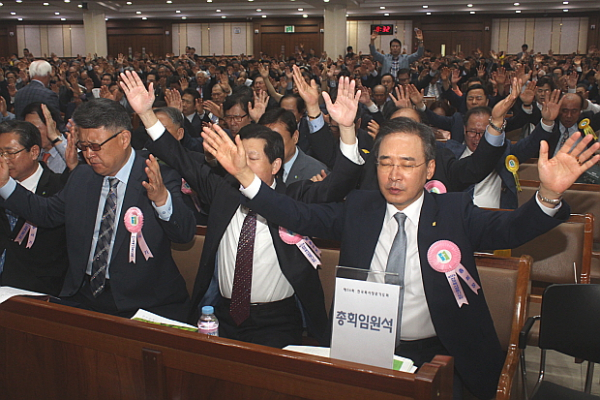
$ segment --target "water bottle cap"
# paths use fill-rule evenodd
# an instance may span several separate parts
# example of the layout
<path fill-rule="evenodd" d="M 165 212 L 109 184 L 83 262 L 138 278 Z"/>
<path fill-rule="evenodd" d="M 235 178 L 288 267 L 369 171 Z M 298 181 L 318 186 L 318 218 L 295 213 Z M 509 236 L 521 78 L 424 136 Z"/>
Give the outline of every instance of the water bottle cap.
<path fill-rule="evenodd" d="M 213 306 L 203 306 L 202 309 L 202 313 L 205 314 L 212 314 L 214 313 L 214 309 Z"/>

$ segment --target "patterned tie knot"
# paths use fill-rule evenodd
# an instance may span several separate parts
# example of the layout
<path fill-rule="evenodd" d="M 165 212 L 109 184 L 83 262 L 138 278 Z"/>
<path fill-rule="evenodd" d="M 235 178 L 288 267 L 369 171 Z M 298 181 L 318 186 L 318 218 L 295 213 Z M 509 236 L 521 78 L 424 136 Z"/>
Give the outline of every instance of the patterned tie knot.
<path fill-rule="evenodd" d="M 115 191 L 118 185 L 119 181 L 119 179 L 115 177 L 109 177 L 108 179 L 110 191 Z"/>

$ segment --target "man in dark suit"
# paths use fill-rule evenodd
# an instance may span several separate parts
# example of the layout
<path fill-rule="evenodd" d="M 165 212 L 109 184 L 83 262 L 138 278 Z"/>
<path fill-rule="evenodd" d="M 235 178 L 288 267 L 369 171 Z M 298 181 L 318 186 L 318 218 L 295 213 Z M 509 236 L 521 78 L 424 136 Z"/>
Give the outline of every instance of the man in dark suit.
<path fill-rule="evenodd" d="M 434 268 L 437 258 L 427 256 L 433 244 L 441 240 L 445 246 L 454 244 L 461 255 L 461 263 L 476 282 L 480 282 L 473 256 L 474 251 L 516 247 L 547 231 L 568 218 L 570 209 L 559 197 L 580 174 L 600 159 L 600 155 L 593 156 L 600 144 L 585 149 L 591 138 L 586 138 L 569 153 L 575 141 L 572 137 L 556 157 L 548 161 L 548 144 L 542 141 L 539 167 L 541 186 L 534 199 L 515 211 L 493 211 L 476 208 L 467 194 L 453 193 L 438 195 L 424 191 L 423 186 L 435 171 L 435 137 L 430 127 L 406 120 L 386 122 L 379 132 L 374 151 L 378 164 L 379 191 L 355 191 L 349 194 L 345 203 L 327 204 L 307 204 L 279 195 L 260 182 L 245 163 L 246 157 L 242 147 L 233 143 L 223 134 L 205 133 L 205 146 L 242 185 L 241 191 L 249 200 L 246 204 L 275 223 L 302 234 L 341 240 L 340 265 L 374 271 L 388 271 L 400 263 L 405 290 L 396 353 L 413 359 L 418 366 L 430 360 L 436 354 L 449 354 L 455 358 L 455 398 L 461 398 L 461 381 L 477 398 L 488 399 L 494 397 L 504 358 L 485 299 L 483 292 L 473 293 L 464 285 L 463 292 L 469 302 L 459 307 L 445 274 Z"/>
<path fill-rule="evenodd" d="M 564 142 L 575 133 L 579 131 L 578 123 L 585 118 L 593 118 L 593 112 L 582 112 L 585 99 L 581 95 L 574 93 L 566 93 L 560 100 L 559 104 L 558 117 L 553 119 L 545 118 L 541 121 L 545 129 L 552 131 L 554 135 L 549 142 L 550 150 L 550 156 L 556 154 Z"/>
<path fill-rule="evenodd" d="M 265 113 L 258 122 L 268 127 L 281 135 L 284 143 L 284 156 L 282 170 L 284 183 L 287 185 L 301 180 L 310 179 L 316 175 L 320 174 L 323 169 L 327 174 L 328 170 L 326 165 L 305 153 L 297 146 L 299 134 L 299 132 L 296 128 L 296 120 L 293 113 L 282 108 L 276 108 Z"/>
<path fill-rule="evenodd" d="M 50 294 L 56 296 L 60 293 L 68 264 L 65 230 L 64 225 L 51 228 L 35 227 L 35 234 L 31 232 L 31 222 L 0 207 L 0 285 L 10 286 Z M 40 131 L 32 123 L 13 120 L 0 124 L 0 151 L 8 164 L 11 177 L 26 189 L 44 197 L 50 197 L 60 190 L 64 185 L 59 174 L 54 173 L 42 162 L 38 161 L 41 145 Z"/>
<path fill-rule="evenodd" d="M 40 102 L 45 104 L 59 113 L 60 111 L 58 95 L 47 87 L 51 77 L 52 67 L 48 62 L 41 60 L 32 62 L 29 68 L 29 73 L 32 81 L 26 86 L 18 90 L 14 100 L 15 114 L 18 119 L 24 119 L 23 111 L 27 105 L 33 102 Z"/>
<path fill-rule="evenodd" d="M 8 175 L 8 165 L 0 159 L 0 196 L 5 199 L 2 205 L 39 226 L 52 227 L 65 224 L 66 228 L 69 266 L 61 293 L 62 299 L 96 311 L 130 317 L 140 308 L 177 320 L 185 320 L 188 312 L 189 302 L 184 281 L 171 256 L 170 241 L 182 243 L 191 241 L 195 232 L 194 216 L 181 199 L 181 178 L 173 171 L 160 167 L 152 155 L 149 160 L 137 154 L 130 146 L 131 120 L 124 108 L 116 102 L 103 98 L 79 106 L 73 118 L 79 130 L 78 146 L 86 159 L 88 165 L 80 165 L 72 171 L 69 180 L 63 190 L 49 198 L 37 196 L 16 184 Z M 134 251 L 130 253 L 131 232 L 142 232 L 144 240 L 138 235 Z"/>
<path fill-rule="evenodd" d="M 122 76 L 124 90 L 154 142 L 148 148 L 167 163 L 178 170 L 200 197 L 201 203 L 209 206 L 208 229 L 192 298 L 192 321 L 197 317 L 197 305 L 213 304 L 220 323 L 220 335 L 229 338 L 277 347 L 301 343 L 304 316 L 309 333 L 324 345 L 329 341 L 329 327 L 325 309 L 324 297 L 317 271 L 297 246 L 290 241 L 288 233 L 242 206 L 236 182 L 229 176 L 221 177 L 206 165 L 203 154 L 186 151 L 164 128 L 151 109 L 153 93 L 146 91 L 138 76 L 128 73 Z M 287 193 L 285 183 L 276 180 L 284 155 L 283 140 L 279 134 L 262 125 L 250 124 L 240 129 L 236 141 L 243 144 L 249 156 L 249 163 L 260 178 L 279 192 Z M 246 313 L 238 318 L 236 292 L 238 273 L 242 267 L 238 263 L 250 259 L 250 289 L 246 289 Z M 243 239 L 247 220 L 253 220 L 255 235 L 253 239 Z M 311 191 L 298 190 L 295 195 L 304 200 L 320 198 Z M 356 184 L 356 179 L 350 179 L 339 195 L 330 195 L 339 200 Z M 342 171 L 334 176 L 344 181 L 356 173 Z M 343 95 L 338 97 L 338 115 L 350 115 L 342 110 Z M 254 246 L 250 254 L 244 253 L 249 242 Z M 355 143 L 352 125 L 349 130 Z M 358 100 L 353 99 L 354 112 Z M 226 135 L 222 129 L 214 127 Z M 343 162 L 346 156 L 338 159 Z"/>

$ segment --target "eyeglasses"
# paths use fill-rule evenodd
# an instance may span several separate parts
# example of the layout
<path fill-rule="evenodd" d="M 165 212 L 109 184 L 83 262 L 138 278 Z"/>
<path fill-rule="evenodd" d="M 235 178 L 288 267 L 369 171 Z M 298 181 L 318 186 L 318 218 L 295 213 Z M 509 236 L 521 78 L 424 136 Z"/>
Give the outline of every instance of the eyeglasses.
<path fill-rule="evenodd" d="M 103 145 L 105 144 L 116 137 L 121 133 L 123 132 L 123 130 L 116 133 L 101 143 L 100 144 L 96 143 L 85 142 L 79 141 L 76 143 L 76 147 L 81 151 L 85 151 L 89 148 L 93 151 L 100 151 Z"/>
<path fill-rule="evenodd" d="M 484 131 L 477 131 L 470 130 L 466 131 L 467 136 L 473 138 L 479 135 L 480 136 L 484 134 L 486 132 Z"/>
<path fill-rule="evenodd" d="M 399 164 L 394 164 L 389 161 L 383 160 L 376 163 L 378 167 L 382 172 L 387 173 L 391 172 L 394 167 L 398 167 L 403 173 L 409 174 L 415 171 L 419 167 L 426 164 L 427 160 L 417 165 L 415 162 L 406 160 Z"/>
<path fill-rule="evenodd" d="M 248 114 L 245 114 L 240 116 L 232 115 L 227 115 L 223 118 L 228 122 L 234 122 L 239 123 L 243 120 L 242 119 L 248 116 Z"/>
<path fill-rule="evenodd" d="M 16 151 L 0 151 L 0 156 L 5 158 L 6 159 L 11 159 L 11 160 L 16 158 L 18 154 L 25 150 L 28 150 L 25 147 L 21 149 Z"/>

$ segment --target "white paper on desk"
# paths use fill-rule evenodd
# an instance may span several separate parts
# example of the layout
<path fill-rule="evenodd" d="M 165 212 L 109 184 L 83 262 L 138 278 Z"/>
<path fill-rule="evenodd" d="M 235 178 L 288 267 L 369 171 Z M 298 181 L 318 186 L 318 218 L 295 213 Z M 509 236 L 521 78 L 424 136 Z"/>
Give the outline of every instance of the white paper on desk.
<path fill-rule="evenodd" d="M 28 296 L 40 296 L 42 297 L 50 295 L 46 294 L 15 288 L 8 286 L 0 286 L 0 304 L 15 296 L 21 296 L 19 295 Z"/>
<path fill-rule="evenodd" d="M 143 309 L 139 309 L 133 317 L 130 318 L 133 320 L 141 320 L 147 322 L 164 325 L 183 328 L 186 330 L 190 330 L 197 331 L 197 327 L 184 323 L 157 315 Z"/>
<path fill-rule="evenodd" d="M 283 348 L 285 350 L 293 351 L 305 354 L 314 355 L 329 358 L 330 356 L 330 348 L 325 347 L 307 346 L 294 345 L 290 345 Z M 403 372 L 414 373 L 417 369 L 412 360 L 408 358 L 402 357 L 394 354 L 394 366 L 399 365 L 399 369 L 393 368 Z"/>
<path fill-rule="evenodd" d="M 337 277 L 336 281 L 331 348 L 331 357 L 386 368 L 392 368 L 395 348 L 396 326 L 400 286 L 394 285 L 343 278 Z M 353 314 L 356 319 L 354 323 L 349 322 Z M 384 321 L 388 322 L 389 329 L 384 327 Z"/>

